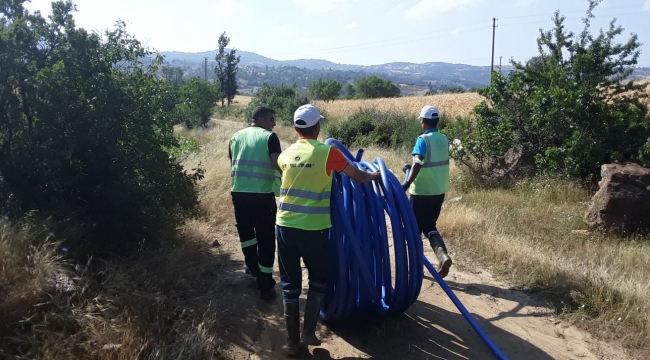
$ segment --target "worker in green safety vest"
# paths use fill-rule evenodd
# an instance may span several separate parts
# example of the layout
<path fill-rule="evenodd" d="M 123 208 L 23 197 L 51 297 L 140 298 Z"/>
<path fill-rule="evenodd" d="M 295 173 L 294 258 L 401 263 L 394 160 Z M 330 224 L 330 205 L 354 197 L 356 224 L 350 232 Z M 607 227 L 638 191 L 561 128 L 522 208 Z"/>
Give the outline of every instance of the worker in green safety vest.
<path fill-rule="evenodd" d="M 252 125 L 237 132 L 231 138 L 229 144 L 229 156 L 231 160 L 231 193 L 237 229 L 246 265 L 246 273 L 256 278 L 261 299 L 268 300 L 275 296 L 275 281 L 272 276 L 276 248 L 275 229 L 275 218 L 277 210 L 274 193 L 279 190 L 280 170 L 277 164 L 277 159 L 281 152 L 280 140 L 272 130 L 275 125 L 275 111 L 267 107 L 259 107 L 252 112 Z"/>
<path fill-rule="evenodd" d="M 323 118 L 317 108 L 310 104 L 299 107 L 294 114 L 294 128 L 300 136 L 299 140 L 284 151 L 277 160 L 282 172 L 279 206 L 276 219 L 277 229 L 278 257 L 281 279 L 285 321 L 287 333 L 287 350 L 289 355 L 295 355 L 298 351 L 301 342 L 307 345 L 320 345 L 320 341 L 315 334 L 318 317 L 327 288 L 331 261 L 330 252 L 329 231 L 331 227 L 330 200 L 333 172 L 343 173 L 355 180 L 362 183 L 380 179 L 380 172 L 366 173 L 349 164 L 346 158 L 338 149 L 322 143 L 317 140 L 320 130 L 320 120 Z M 301 257 L 308 271 L 309 289 L 305 309 L 302 335 L 300 335 L 299 300 L 302 289 L 302 278 Z"/>
<path fill-rule="evenodd" d="M 427 237 L 439 261 L 437 271 L 443 278 L 447 276 L 452 262 L 447 252 L 446 246 L 436 226 L 444 200 L 445 193 L 449 190 L 450 183 L 449 172 L 449 139 L 438 131 L 439 115 L 438 107 L 432 106 L 424 106 L 421 111 L 419 119 L 423 132 L 418 138 L 412 152 L 413 160 L 412 165 L 406 165 L 404 170 L 411 168 L 408 179 L 403 184 L 404 190 L 410 192 L 410 202 L 414 211 L 420 231 Z"/>

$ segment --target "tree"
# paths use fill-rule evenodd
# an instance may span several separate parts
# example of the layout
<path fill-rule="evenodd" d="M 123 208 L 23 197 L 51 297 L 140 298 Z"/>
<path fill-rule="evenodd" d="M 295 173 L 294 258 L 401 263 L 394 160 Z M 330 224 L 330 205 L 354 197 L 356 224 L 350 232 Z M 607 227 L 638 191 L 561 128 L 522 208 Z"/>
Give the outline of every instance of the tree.
<path fill-rule="evenodd" d="M 354 82 L 355 92 L 355 96 L 358 98 L 376 98 L 399 97 L 401 93 L 400 89 L 389 80 L 385 80 L 375 75 L 371 75 L 359 79 Z"/>
<path fill-rule="evenodd" d="M 69 1 L 53 1 L 49 20 L 36 13 L 32 14 L 25 9 L 21 0 L 0 0 L 0 154 L 0 211 L 18 216 L 23 212 L 34 210 L 59 222 L 62 227 L 74 226 L 83 229 L 77 243 L 104 250 L 120 251 L 131 249 L 137 244 L 153 242 L 163 231 L 172 230 L 196 210 L 197 200 L 193 182 L 200 174 L 186 174 L 181 166 L 166 150 L 179 145 L 173 134 L 173 110 L 178 100 L 175 92 L 158 75 L 162 58 L 149 53 L 126 32 L 123 22 L 102 36 L 75 27 L 73 17 L 74 5 Z M 150 56 L 152 61 L 145 64 L 140 61 Z"/>
<path fill-rule="evenodd" d="M 340 82 L 334 79 L 319 79 L 309 84 L 308 88 L 311 98 L 318 100 L 323 100 L 327 102 L 332 101 L 339 97 L 339 94 L 343 86 Z"/>
<path fill-rule="evenodd" d="M 215 57 L 216 62 L 215 71 L 218 80 L 221 85 L 221 98 L 222 106 L 224 106 L 224 99 L 226 99 L 228 106 L 230 106 L 234 97 L 237 93 L 238 88 L 237 79 L 238 65 L 241 57 L 236 55 L 236 49 L 232 49 L 226 53 L 226 46 L 228 46 L 230 39 L 224 31 L 219 38 L 218 42 L 219 46 L 218 51 Z"/>
<path fill-rule="evenodd" d="M 355 97 L 356 92 L 355 88 L 353 84 L 347 83 L 344 88 L 345 95 L 346 99 L 351 99 Z"/>
<path fill-rule="evenodd" d="M 643 161 L 644 147 L 650 135 L 650 122 L 647 105 L 643 101 L 649 96 L 645 91 L 645 84 L 627 80 L 633 71 L 640 53 L 640 44 L 634 34 L 625 42 L 617 44 L 616 39 L 624 30 L 612 20 L 607 31 L 594 35 L 589 32 L 594 8 L 602 1 L 590 0 L 583 29 L 577 36 L 565 29 L 563 16 L 555 12 L 553 31 L 541 31 L 537 42 L 541 54 L 525 64 L 513 62 L 515 69 L 507 78 L 494 73 L 491 85 L 478 91 L 489 100 L 474 108 L 476 119 L 462 122 L 461 126 L 449 129 L 453 136 L 462 140 L 464 150 L 457 152 L 457 160 L 490 171 L 510 147 L 518 147 L 533 158 L 541 171 L 570 177 L 597 178 L 601 164 L 614 162 Z"/>
<path fill-rule="evenodd" d="M 247 108 L 247 114 L 251 114 L 254 109 L 259 106 L 266 106 L 275 110 L 275 118 L 281 123 L 289 126 L 293 126 L 293 112 L 300 106 L 308 103 L 308 99 L 298 94 L 295 83 L 293 86 L 287 85 L 282 85 L 273 87 L 266 84 L 264 84 L 257 92 Z"/>
<path fill-rule="evenodd" d="M 197 125 L 205 128 L 212 115 L 216 102 L 219 98 L 220 94 L 222 93 L 218 82 L 211 83 L 198 77 L 193 77 L 184 85 L 180 89 L 180 97 L 181 104 L 178 105 L 179 116 L 182 116 L 182 121 L 189 130 Z"/>
<path fill-rule="evenodd" d="M 172 84 L 177 87 L 182 85 L 183 81 L 183 71 L 181 67 L 162 67 L 162 72 L 163 76 L 168 84 Z"/>

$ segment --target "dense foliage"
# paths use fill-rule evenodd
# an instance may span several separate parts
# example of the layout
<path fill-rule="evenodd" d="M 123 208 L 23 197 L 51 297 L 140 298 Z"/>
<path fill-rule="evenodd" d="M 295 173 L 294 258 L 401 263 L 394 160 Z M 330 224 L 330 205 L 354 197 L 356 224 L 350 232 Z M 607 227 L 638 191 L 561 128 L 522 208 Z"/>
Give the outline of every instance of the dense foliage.
<path fill-rule="evenodd" d="M 313 82 L 308 86 L 309 92 L 311 98 L 317 100 L 323 100 L 327 102 L 332 101 L 338 98 L 342 88 L 343 88 L 343 84 L 338 81 L 334 79 L 320 79 Z"/>
<path fill-rule="evenodd" d="M 29 13 L 23 6 L 24 0 L 0 0 L 0 208 L 3 213 L 21 213 L 33 210 L 84 229 L 79 237 L 93 240 L 92 245 L 110 250 L 155 239 L 161 230 L 172 229 L 195 209 L 197 201 L 193 182 L 201 173 L 188 175 L 167 150 L 179 146 L 173 134 L 174 112 L 179 98 L 165 81 L 157 76 L 162 59 L 150 55 L 137 40 L 127 34 L 122 23 L 104 34 L 92 34 L 76 27 L 73 18 L 74 5 L 67 0 L 52 3 L 53 12 L 48 21 L 38 13 Z"/>
<path fill-rule="evenodd" d="M 422 132 L 421 125 L 417 115 L 400 113 L 391 111 L 383 111 L 372 109 L 361 109 L 344 121 L 335 121 L 328 124 L 326 131 L 328 137 L 332 137 L 337 139 L 347 146 L 358 146 L 362 147 L 370 145 L 376 145 L 382 147 L 388 147 L 397 148 L 403 146 L 413 146 L 417 138 Z M 439 123 L 439 128 L 444 129 L 447 124 L 447 118 L 443 115 Z"/>
<path fill-rule="evenodd" d="M 282 85 L 274 87 L 264 84 L 250 103 L 246 111 L 246 119 L 249 120 L 253 110 L 259 106 L 264 106 L 272 108 L 276 111 L 275 117 L 277 122 L 289 126 L 293 126 L 293 113 L 300 106 L 308 103 L 308 99 L 299 95 L 296 89 L 296 86 Z"/>
<path fill-rule="evenodd" d="M 599 172 L 600 164 L 633 161 L 647 164 L 650 139 L 650 121 L 644 100 L 648 95 L 645 90 L 645 84 L 628 80 L 638 60 L 640 44 L 634 34 L 625 42 L 617 44 L 616 39 L 624 30 L 613 21 L 607 30 L 594 34 L 589 31 L 593 9 L 601 2 L 592 0 L 584 20 L 584 29 L 577 35 L 565 29 L 563 16 L 556 12 L 553 31 L 542 31 L 538 40 L 540 55 L 523 64 L 514 62 L 515 69 L 507 78 L 494 73 L 491 85 L 478 92 L 488 99 L 474 109 L 475 116 L 447 130 L 452 137 L 461 139 L 463 146 L 453 154 L 461 162 L 480 172 L 490 172 L 509 148 L 519 148 L 535 160 L 535 164 L 540 171 L 570 177 L 595 177 Z"/>

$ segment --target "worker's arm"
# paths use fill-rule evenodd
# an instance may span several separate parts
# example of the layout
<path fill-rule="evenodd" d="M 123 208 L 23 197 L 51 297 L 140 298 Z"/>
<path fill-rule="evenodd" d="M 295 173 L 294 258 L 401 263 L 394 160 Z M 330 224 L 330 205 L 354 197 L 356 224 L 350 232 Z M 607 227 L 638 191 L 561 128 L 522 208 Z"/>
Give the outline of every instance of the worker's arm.
<path fill-rule="evenodd" d="M 272 133 L 268 140 L 268 145 L 269 155 L 271 159 L 271 162 L 275 170 L 276 170 L 282 173 L 282 171 L 278 164 L 278 158 L 281 152 L 281 145 L 277 134 Z"/>
<path fill-rule="evenodd" d="M 414 155 L 413 158 L 413 163 L 408 177 L 403 185 L 404 190 L 406 191 L 414 181 L 422 168 L 423 162 L 424 157 L 420 155 Z"/>
<path fill-rule="evenodd" d="M 278 158 L 280 155 L 279 151 L 278 153 L 274 153 L 270 154 L 271 162 L 275 170 L 280 171 L 278 172 L 282 173 L 282 169 L 280 167 L 278 163 Z"/>
<path fill-rule="evenodd" d="M 342 172 L 352 179 L 360 183 L 364 183 L 369 182 L 375 180 L 381 180 L 381 175 L 379 171 L 369 173 L 360 170 L 354 166 L 348 164 Z"/>

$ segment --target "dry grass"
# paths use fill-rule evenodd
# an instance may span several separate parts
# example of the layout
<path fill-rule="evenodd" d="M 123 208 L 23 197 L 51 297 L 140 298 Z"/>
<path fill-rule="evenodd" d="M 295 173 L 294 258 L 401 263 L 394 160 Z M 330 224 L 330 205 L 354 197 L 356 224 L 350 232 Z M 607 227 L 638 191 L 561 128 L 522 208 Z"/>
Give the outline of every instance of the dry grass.
<path fill-rule="evenodd" d="M 446 205 L 438 226 L 456 251 L 471 254 L 524 288 L 539 290 L 570 320 L 601 338 L 620 340 L 625 347 L 648 352 L 650 340 L 650 239 L 641 237 L 624 239 L 597 233 L 586 234 L 575 231 L 584 229 L 583 218 L 590 195 L 575 184 L 566 181 L 546 180 L 532 180 L 523 183 L 513 190 L 472 190 L 451 195 L 462 195 L 462 201 Z"/>
<path fill-rule="evenodd" d="M 252 96 L 236 95 L 234 99 L 233 100 L 233 105 L 238 106 L 245 107 L 249 105 L 253 98 Z"/>
<path fill-rule="evenodd" d="M 131 257 L 107 262 L 92 259 L 86 266 L 63 260 L 61 248 L 55 243 L 44 241 L 44 233 L 32 230 L 36 225 L 0 227 L 0 357 L 7 359 L 221 359 L 224 342 L 220 317 L 224 315 L 221 301 L 223 293 L 218 294 L 218 270 L 224 260 L 211 253 L 206 240 L 194 226 L 185 236 L 185 241 L 166 241 L 161 248 L 140 253 Z"/>
<path fill-rule="evenodd" d="M 467 116 L 473 108 L 481 102 L 484 98 L 476 93 L 463 93 L 461 94 L 442 94 L 438 95 L 381 99 L 353 100 L 339 100 L 327 103 L 322 101 L 315 101 L 313 104 L 326 113 L 326 116 L 330 118 L 346 118 L 361 109 L 367 109 L 372 108 L 384 111 L 395 111 L 411 113 L 416 118 L 422 107 L 426 105 L 433 105 L 438 106 L 441 112 L 452 118 L 459 116 Z"/>

